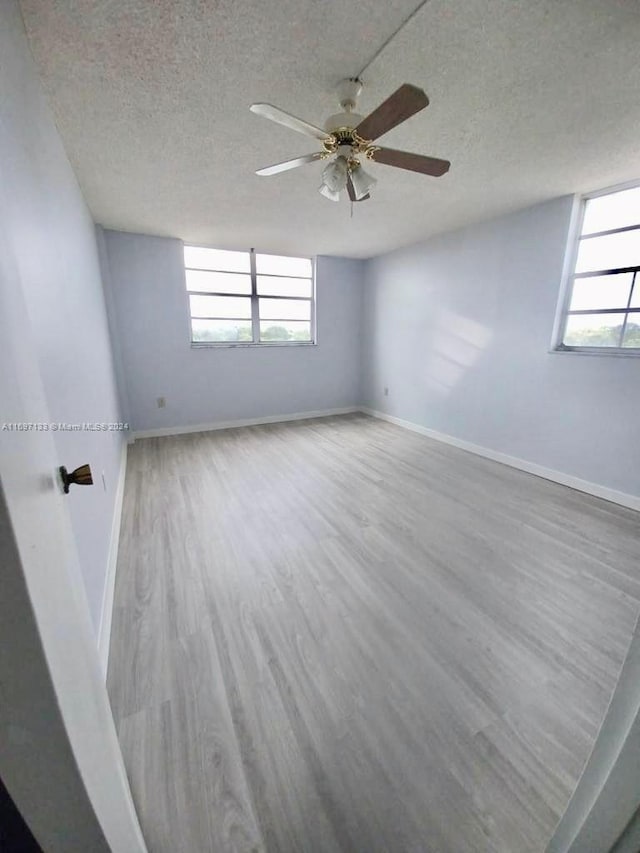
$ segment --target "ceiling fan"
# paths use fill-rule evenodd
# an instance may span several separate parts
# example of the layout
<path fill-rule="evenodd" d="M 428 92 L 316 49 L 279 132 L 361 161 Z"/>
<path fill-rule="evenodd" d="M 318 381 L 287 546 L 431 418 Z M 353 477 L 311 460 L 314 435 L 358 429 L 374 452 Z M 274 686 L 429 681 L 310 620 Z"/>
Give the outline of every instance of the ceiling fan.
<path fill-rule="evenodd" d="M 342 80 L 338 87 L 338 99 L 343 111 L 328 118 L 323 130 L 268 103 L 255 103 L 250 106 L 251 112 L 322 142 L 322 150 L 260 169 L 255 173 L 264 176 L 274 175 L 319 160 L 330 160 L 322 174 L 323 181 L 319 190 L 322 195 L 335 202 L 340 201 L 340 192 L 346 188 L 350 201 L 363 201 L 370 198 L 369 192 L 376 183 L 376 179 L 365 172 L 360 159 L 392 166 L 436 177 L 446 174 L 450 167 L 449 161 L 403 151 L 380 147 L 373 143 L 376 139 L 426 107 L 430 101 L 423 90 L 411 84 L 403 84 L 392 95 L 365 118 L 354 111 L 363 84 L 357 77 Z"/>

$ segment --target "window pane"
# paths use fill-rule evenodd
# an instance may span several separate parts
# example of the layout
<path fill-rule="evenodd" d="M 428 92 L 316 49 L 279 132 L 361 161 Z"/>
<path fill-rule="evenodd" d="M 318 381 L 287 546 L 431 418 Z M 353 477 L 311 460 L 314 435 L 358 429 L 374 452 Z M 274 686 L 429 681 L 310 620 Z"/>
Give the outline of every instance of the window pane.
<path fill-rule="evenodd" d="M 250 275 L 232 273 L 206 272 L 186 269 L 186 282 L 187 290 L 198 291 L 218 292 L 251 295 L 251 279 Z"/>
<path fill-rule="evenodd" d="M 244 318 L 251 319 L 251 301 L 249 297 L 203 296 L 198 296 L 190 295 L 191 317 Z"/>
<path fill-rule="evenodd" d="M 624 319 L 624 313 L 612 314 L 568 315 L 567 326 L 564 337 L 564 344 L 568 346 L 602 347 L 616 347 L 620 345 L 620 335 Z"/>
<path fill-rule="evenodd" d="M 576 272 L 581 272 L 612 269 L 640 265 L 640 230 L 636 230 L 594 238 L 588 238 L 580 241 L 576 268 Z"/>
<path fill-rule="evenodd" d="M 635 282 L 633 289 L 630 307 L 635 308 L 640 308 L 640 273 L 636 273 Z"/>
<path fill-rule="evenodd" d="M 309 298 L 312 296 L 312 283 L 311 279 L 303 279 L 267 276 L 257 276 L 257 291 L 259 295 L 290 296 Z"/>
<path fill-rule="evenodd" d="M 252 342 L 252 327 L 250 321 L 240 320 L 206 320 L 192 319 L 192 341 L 197 342 Z"/>
<path fill-rule="evenodd" d="M 261 341 L 311 341 L 310 322 L 300 322 L 284 320 L 269 320 L 260 322 L 260 337 Z"/>
<path fill-rule="evenodd" d="M 241 252 L 186 246 L 184 248 L 185 267 L 190 267 L 208 270 L 218 270 L 230 272 L 250 273 L 250 257 L 248 252 Z"/>
<path fill-rule="evenodd" d="M 256 254 L 256 270 L 258 274 L 268 274 L 278 276 L 294 276 L 311 278 L 312 274 L 312 267 L 310 258 L 297 258 L 282 256 L 260 254 Z"/>
<path fill-rule="evenodd" d="M 570 310 L 585 310 L 619 308 L 627 308 L 630 290 L 633 277 L 632 272 L 624 274 L 578 278 L 574 280 Z"/>
<path fill-rule="evenodd" d="M 582 231 L 583 234 L 597 232 L 636 224 L 640 224 L 640 187 L 636 187 L 597 198 L 587 200 Z"/>
<path fill-rule="evenodd" d="M 623 343 L 623 347 L 629 347 L 640 348 L 640 313 L 630 313 L 628 316 Z"/>
<path fill-rule="evenodd" d="M 301 320 L 310 320 L 310 302 L 297 300 L 260 298 L 259 301 L 259 315 L 261 319 L 277 319 L 286 320 L 290 319 Z"/>

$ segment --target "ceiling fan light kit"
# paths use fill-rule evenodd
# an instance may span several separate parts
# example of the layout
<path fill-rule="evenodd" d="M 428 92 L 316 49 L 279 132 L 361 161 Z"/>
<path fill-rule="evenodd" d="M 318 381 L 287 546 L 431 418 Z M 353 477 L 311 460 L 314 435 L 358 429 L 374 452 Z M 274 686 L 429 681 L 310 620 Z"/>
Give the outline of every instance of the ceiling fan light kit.
<path fill-rule="evenodd" d="M 329 200 L 335 202 L 340 202 L 340 195 L 338 191 L 334 191 L 329 188 L 326 184 L 322 184 L 319 189 L 320 194 Z"/>
<path fill-rule="evenodd" d="M 350 176 L 355 194 L 355 200 L 359 201 L 364 199 L 372 188 L 376 185 L 377 179 L 367 173 L 361 165 L 351 170 Z"/>
<path fill-rule="evenodd" d="M 333 193 L 337 193 L 346 188 L 350 172 L 349 164 L 345 156 L 339 155 L 325 167 L 322 174 L 323 186 L 327 188 Z"/>
<path fill-rule="evenodd" d="M 346 189 L 351 203 L 370 199 L 370 191 L 378 181 L 362 168 L 362 159 L 437 177 L 446 173 L 450 166 L 449 161 L 407 152 L 383 148 L 373 144 L 376 139 L 426 107 L 429 101 L 423 90 L 410 84 L 404 84 L 366 118 L 354 111 L 362 88 L 362 82 L 356 78 L 347 78 L 338 85 L 338 100 L 343 111 L 330 116 L 322 129 L 269 104 L 261 103 L 252 104 L 250 108 L 254 113 L 322 142 L 322 150 L 260 169 L 255 174 L 269 176 L 321 159 L 330 161 L 323 170 L 320 194 L 332 201 L 339 201 L 341 192 Z"/>

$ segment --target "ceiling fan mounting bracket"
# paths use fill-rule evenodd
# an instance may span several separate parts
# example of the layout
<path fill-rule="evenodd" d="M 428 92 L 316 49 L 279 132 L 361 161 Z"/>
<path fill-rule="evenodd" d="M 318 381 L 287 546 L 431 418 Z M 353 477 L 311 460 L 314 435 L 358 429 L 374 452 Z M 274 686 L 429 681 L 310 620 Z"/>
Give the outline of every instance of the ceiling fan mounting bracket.
<path fill-rule="evenodd" d="M 347 112 L 354 110 L 356 106 L 358 98 L 362 90 L 363 84 L 359 78 L 346 78 L 341 80 L 337 87 L 338 99 L 340 106 Z"/>

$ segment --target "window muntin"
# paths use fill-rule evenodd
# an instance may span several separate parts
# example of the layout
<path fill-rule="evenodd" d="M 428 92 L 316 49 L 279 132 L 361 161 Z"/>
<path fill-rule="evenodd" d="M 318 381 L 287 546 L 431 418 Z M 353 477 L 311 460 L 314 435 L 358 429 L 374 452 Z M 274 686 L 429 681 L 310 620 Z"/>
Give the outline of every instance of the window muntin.
<path fill-rule="evenodd" d="M 253 339 L 252 334 L 252 322 L 247 320 L 203 319 L 192 318 L 191 322 L 192 330 L 192 343 L 199 344 L 221 343 L 225 342 L 236 343 L 251 343 Z"/>
<path fill-rule="evenodd" d="M 276 276 L 304 278 L 309 279 L 312 275 L 312 268 L 311 259 L 263 254 L 258 253 L 255 255 L 256 261 L 256 271 L 258 275 L 271 275 Z"/>
<path fill-rule="evenodd" d="M 222 296 L 214 295 L 210 296 L 196 295 L 190 294 L 190 306 L 192 318 L 223 319 L 251 319 L 251 300 L 241 296 Z"/>
<path fill-rule="evenodd" d="M 260 322 L 260 342 L 310 342 L 310 324 L 306 322 L 287 320 L 269 320 Z"/>
<path fill-rule="evenodd" d="M 314 299 L 313 265 L 311 259 L 250 252 L 237 252 L 189 246 L 184 246 L 186 286 L 189 301 L 192 336 L 192 343 L 197 345 L 288 344 L 314 343 L 315 304 Z"/>
<path fill-rule="evenodd" d="M 312 294 L 312 279 L 292 278 L 288 278 L 269 275 L 265 276 L 257 274 L 257 291 L 259 296 L 283 296 L 288 297 L 311 298 Z"/>
<path fill-rule="evenodd" d="M 638 210 L 640 187 L 632 187 L 632 188 L 599 194 L 587 200 L 584 213 L 582 235 L 596 234 L 604 231 L 637 225 L 638 221 Z"/>
<path fill-rule="evenodd" d="M 278 320 L 310 320 L 310 300 L 306 299 L 264 298 L 259 298 L 259 312 L 261 320 L 275 319 Z"/>
<path fill-rule="evenodd" d="M 222 293 L 244 295 L 251 295 L 251 277 L 250 273 L 245 274 L 196 270 L 192 269 L 186 269 L 186 275 L 187 289 L 192 292 Z"/>
<path fill-rule="evenodd" d="M 568 289 L 568 294 L 558 349 L 574 351 L 602 351 L 632 353 L 640 353 L 640 185 L 629 189 L 614 191 L 584 199 L 580 231 L 575 248 L 575 262 Z"/>
<path fill-rule="evenodd" d="M 638 230 L 634 229 L 618 232 L 601 234 L 593 236 L 589 235 L 581 236 L 576 263 L 576 274 L 601 272 L 609 270 L 617 270 L 636 266 L 640 266 L 640 240 Z"/>
<path fill-rule="evenodd" d="M 250 273 L 250 254 L 246 252 L 231 251 L 191 246 L 184 246 L 185 267 L 189 269 L 196 269 L 229 272 Z"/>

